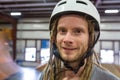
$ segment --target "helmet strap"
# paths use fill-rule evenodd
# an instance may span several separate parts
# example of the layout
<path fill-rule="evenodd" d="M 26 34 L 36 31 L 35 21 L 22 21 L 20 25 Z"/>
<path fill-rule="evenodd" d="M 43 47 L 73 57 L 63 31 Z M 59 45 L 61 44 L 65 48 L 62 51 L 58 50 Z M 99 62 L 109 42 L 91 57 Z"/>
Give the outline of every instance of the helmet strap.
<path fill-rule="evenodd" d="M 80 59 L 80 62 L 77 68 L 75 69 L 70 66 L 68 62 L 64 61 L 60 55 L 56 45 L 57 44 L 53 43 L 53 53 L 55 56 L 63 61 L 65 67 L 71 70 L 76 74 L 80 68 L 84 65 L 84 62 L 85 58 L 86 58 L 92 55 L 93 51 L 92 49 L 89 49 L 86 54 L 81 58 L 83 59 Z"/>
<path fill-rule="evenodd" d="M 79 70 L 84 64 L 84 62 L 85 58 L 89 57 L 91 54 L 92 56 L 93 50 L 89 50 L 82 58 L 81 60 L 80 58 L 80 62 L 77 68 L 75 69 L 70 66 L 68 62 L 62 61 L 64 62 L 64 66 L 69 69 L 71 70 L 76 74 Z"/>
<path fill-rule="evenodd" d="M 82 60 L 79 64 L 77 68 L 75 69 L 70 66 L 67 62 L 64 62 L 64 66 L 75 73 L 76 74 L 80 68 L 84 65 L 84 60 Z"/>
<path fill-rule="evenodd" d="M 57 44 L 53 43 L 53 49 L 52 47 L 53 53 L 55 56 L 63 61 L 64 61 L 60 55 L 56 45 Z"/>

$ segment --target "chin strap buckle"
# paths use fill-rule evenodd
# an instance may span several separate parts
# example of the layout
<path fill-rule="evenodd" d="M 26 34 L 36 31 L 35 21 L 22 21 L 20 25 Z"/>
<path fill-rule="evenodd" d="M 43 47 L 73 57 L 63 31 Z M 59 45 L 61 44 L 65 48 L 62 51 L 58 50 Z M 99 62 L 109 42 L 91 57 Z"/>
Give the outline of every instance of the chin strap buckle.
<path fill-rule="evenodd" d="M 84 65 L 84 61 L 81 61 L 79 65 L 78 64 L 78 68 L 75 69 L 72 67 L 66 62 L 64 62 L 64 66 L 75 73 L 76 74 L 80 68 Z"/>

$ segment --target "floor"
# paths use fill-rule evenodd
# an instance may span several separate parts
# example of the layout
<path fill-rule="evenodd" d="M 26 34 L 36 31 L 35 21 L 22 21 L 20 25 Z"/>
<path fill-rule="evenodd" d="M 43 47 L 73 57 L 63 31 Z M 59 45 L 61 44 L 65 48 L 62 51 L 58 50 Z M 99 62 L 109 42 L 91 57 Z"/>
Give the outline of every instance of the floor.
<path fill-rule="evenodd" d="M 39 76 L 40 76 L 40 72 L 38 71 L 33 67 L 22 67 L 23 76 L 22 80 L 38 80 Z"/>

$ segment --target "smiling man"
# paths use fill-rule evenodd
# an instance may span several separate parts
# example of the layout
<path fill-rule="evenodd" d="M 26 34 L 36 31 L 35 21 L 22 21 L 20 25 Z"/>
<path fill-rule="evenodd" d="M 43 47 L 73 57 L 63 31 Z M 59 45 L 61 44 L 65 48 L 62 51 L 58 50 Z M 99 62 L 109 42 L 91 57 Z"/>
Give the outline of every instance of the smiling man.
<path fill-rule="evenodd" d="M 82 17 L 81 17 L 78 15 L 66 15 L 62 16 L 58 22 L 57 31 L 56 44 L 60 53 L 60 55 L 62 58 L 63 59 L 68 62 L 70 63 L 74 63 L 74 62 L 78 64 L 79 63 L 81 58 L 84 54 L 86 51 L 88 47 L 88 42 L 89 38 L 88 27 L 87 21 Z"/>
<path fill-rule="evenodd" d="M 51 53 L 50 59 L 40 78 L 40 80 L 120 80 L 119 78 L 118 78 L 114 75 L 101 67 L 101 66 L 95 55 L 94 46 L 98 40 L 100 33 L 100 17 L 98 12 L 94 5 L 88 0 L 61 0 L 55 7 L 52 13 L 50 20 L 50 36 L 51 34 L 50 43 L 51 41 L 50 50 L 51 48 L 50 55 Z"/>

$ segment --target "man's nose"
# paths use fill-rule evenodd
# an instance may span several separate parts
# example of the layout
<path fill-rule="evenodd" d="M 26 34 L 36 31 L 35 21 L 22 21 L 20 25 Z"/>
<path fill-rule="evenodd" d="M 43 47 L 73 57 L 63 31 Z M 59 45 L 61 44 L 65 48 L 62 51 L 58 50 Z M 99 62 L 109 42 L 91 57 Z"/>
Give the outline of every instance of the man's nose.
<path fill-rule="evenodd" d="M 63 43 L 72 43 L 73 42 L 73 38 L 71 33 L 67 33 L 64 37 L 63 41 L 65 42 Z"/>

